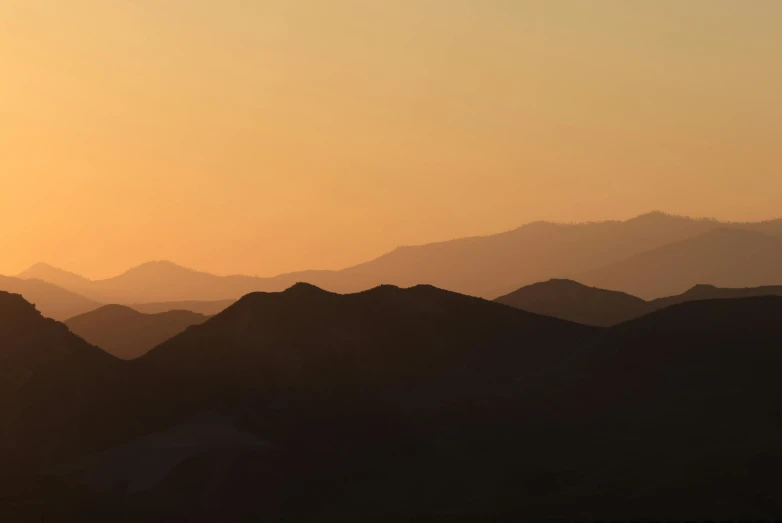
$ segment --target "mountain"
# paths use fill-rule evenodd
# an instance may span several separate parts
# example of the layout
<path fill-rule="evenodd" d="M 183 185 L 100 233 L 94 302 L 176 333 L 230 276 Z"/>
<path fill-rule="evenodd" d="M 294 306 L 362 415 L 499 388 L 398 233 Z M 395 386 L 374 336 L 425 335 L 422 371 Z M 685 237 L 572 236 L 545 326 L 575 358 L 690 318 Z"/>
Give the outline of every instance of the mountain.
<path fill-rule="evenodd" d="M 587 286 L 572 280 L 550 280 L 521 288 L 493 301 L 531 312 L 588 325 L 609 327 L 631 320 L 670 306 L 693 301 L 743 298 L 767 296 L 782 296 L 782 286 L 753 287 L 745 288 L 721 288 L 705 284 L 698 284 L 681 294 L 648 301 L 619 291 L 613 291 Z"/>
<path fill-rule="evenodd" d="M 373 261 L 339 272 L 338 288 L 326 287 L 339 292 L 349 292 L 381 283 L 409 286 L 424 283 L 465 294 L 493 298 L 509 293 L 520 286 L 581 273 L 675 242 L 695 237 L 716 228 L 741 228 L 760 231 L 782 239 L 782 220 L 755 223 L 737 224 L 687 218 L 654 212 L 622 222 L 614 221 L 576 224 L 532 223 L 502 234 L 456 240 L 413 247 L 403 247 Z"/>
<path fill-rule="evenodd" d="M 99 302 L 125 304 L 176 301 L 207 301 L 236 299 L 253 291 L 279 292 L 302 280 L 334 292 L 347 293 L 363 291 L 384 284 L 408 287 L 420 284 L 429 284 L 451 291 L 488 298 L 504 295 L 522 286 L 554 278 L 578 276 L 650 251 L 721 228 L 748 230 L 782 239 L 782 220 L 753 223 L 729 223 L 680 217 L 654 212 L 622 222 L 617 221 L 575 224 L 531 223 L 504 233 L 415 246 L 401 247 L 376 259 L 338 271 L 304 271 L 264 278 L 245 276 L 217 276 L 184 268 L 165 261 L 147 263 L 112 278 L 90 282 L 70 279 L 70 283 L 58 272 L 54 277 L 67 288 Z M 737 275 L 738 286 L 753 285 L 750 280 L 745 281 Z M 45 276 L 40 268 L 27 273 Z M 655 290 L 655 296 L 665 295 L 666 289 Z"/>
<path fill-rule="evenodd" d="M 579 486 L 550 499 L 549 510 L 581 506 L 574 520 L 599 510 L 601 517 L 623 519 L 665 519 L 672 516 L 696 519 L 755 517 L 782 511 L 775 490 L 780 486 L 774 471 L 782 462 L 782 453 L 772 443 L 782 435 L 782 385 L 777 377 L 782 370 L 782 298 L 777 296 L 691 302 L 673 306 L 612 328 L 603 340 L 557 371 L 519 386 L 530 398 L 519 406 L 516 392 L 494 400 L 508 402 L 529 418 L 547 417 L 554 426 L 560 423 L 578 439 L 598 432 L 603 441 L 594 440 L 581 451 L 594 453 L 598 465 L 584 471 Z"/>
<path fill-rule="evenodd" d="M 255 289 L 258 283 L 256 278 L 241 276 L 222 277 L 185 268 L 167 261 L 157 261 L 143 264 L 131 269 L 116 277 L 92 282 L 88 295 L 105 302 L 125 304 L 151 302 L 184 301 L 206 301 L 235 299 Z"/>
<path fill-rule="evenodd" d="M 71 333 L 65 325 L 45 317 L 19 295 L 0 291 L 0 403 L 0 458 L 4 459 L 4 466 L 26 460 L 44 461 L 66 449 L 76 448 L 90 439 L 83 437 L 74 425 L 74 420 L 89 411 L 96 393 L 106 384 L 102 381 L 117 367 L 117 360 Z"/>
<path fill-rule="evenodd" d="M 89 441 L 98 430 L 104 438 L 49 472 L 6 484 L 0 518 L 36 521 L 259 521 L 539 521 L 555 514 L 563 520 L 676 520 L 761 519 L 782 511 L 779 489 L 782 383 L 777 378 L 782 370 L 782 297 L 695 301 L 672 306 L 611 328 L 592 328 L 425 286 L 404 289 L 386 286 L 351 295 L 337 295 L 301 283 L 281 293 L 252 293 L 205 323 L 190 328 L 137 359 L 103 370 L 107 400 L 77 416 L 80 435 Z M 41 432 L 43 441 L 59 441 L 60 430 Z"/>
<path fill-rule="evenodd" d="M 35 279 L 44 281 L 78 292 L 89 286 L 90 280 L 74 273 L 57 268 L 45 263 L 37 263 L 16 276 L 17 278 L 26 279 Z"/>
<path fill-rule="evenodd" d="M 588 325 L 603 326 L 610 326 L 647 313 L 652 309 L 645 300 L 624 293 L 589 287 L 571 280 L 550 280 L 524 287 L 514 292 L 496 299 L 497 302 L 524 310 Z"/>
<path fill-rule="evenodd" d="M 452 483 L 443 489 L 427 487 L 443 479 L 443 471 L 464 467 L 475 472 L 483 454 L 458 459 L 443 469 L 456 453 L 469 452 L 461 441 L 457 452 L 436 435 L 443 430 L 447 440 L 477 421 L 471 401 L 496 388 L 510 386 L 526 376 L 560 364 L 599 335 L 599 330 L 521 311 L 498 304 L 421 285 L 406 290 L 387 285 L 357 294 L 340 295 L 299 283 L 282 293 L 251 293 L 204 324 L 193 327 L 130 363 L 135 373 L 145 377 L 145 409 L 165 419 L 185 420 L 204 411 L 241 418 L 242 429 L 309 464 L 298 474 L 312 483 L 288 511 L 311 510 L 307 517 L 334 518 L 348 511 L 369 512 L 357 520 L 383 520 L 383 511 L 400 514 L 415 510 L 427 495 L 436 496 L 439 503 L 465 488 Z M 421 478 L 409 478 L 411 469 Z"/>
<path fill-rule="evenodd" d="M 723 287 L 752 287 L 782 284 L 782 240 L 757 232 L 747 230 L 719 228 L 697 236 L 639 254 L 596 270 L 580 274 L 574 278 L 587 285 L 625 292 L 647 299 L 662 297 L 681 293 L 697 284 L 705 283 Z"/>
<path fill-rule="evenodd" d="M 465 398 L 475 398 L 485 390 L 512 384 L 522 376 L 559 363 L 597 335 L 599 330 L 424 286 L 403 289 L 387 286 L 352 295 L 336 295 L 302 283 L 280 293 L 251 293 L 209 321 L 190 328 L 136 360 L 125 362 L 109 377 L 126 391 L 122 395 L 109 388 L 106 412 L 94 415 L 113 430 L 114 437 L 101 428 L 101 442 L 92 451 L 57 468 L 59 477 L 43 479 L 18 494 L 24 501 L 11 504 L 33 512 L 33 520 L 67 521 L 68 510 L 75 521 L 117 498 L 116 512 L 101 513 L 95 520 L 113 520 L 131 513 L 133 521 L 180 520 L 224 520 L 225 514 L 253 514 L 252 521 L 282 512 L 296 520 L 327 514 L 326 520 L 348 510 L 378 516 L 378 500 L 393 513 L 420 504 L 420 494 L 407 501 L 400 470 L 385 474 L 389 456 L 398 455 L 409 466 L 431 448 L 426 442 L 432 432 L 471 421 L 460 410 Z M 393 509 L 377 481 L 395 483 L 400 505 Z M 442 458 L 433 456 L 424 467 L 431 474 L 437 471 Z M 95 481 L 109 493 L 88 487 Z M 259 499 L 259 489 L 271 495 Z M 412 493 L 420 485 L 404 487 Z"/>
<path fill-rule="evenodd" d="M 653 310 L 657 310 L 681 303 L 692 301 L 745 298 L 767 296 L 782 296 L 782 286 L 769 286 L 738 288 L 722 288 L 706 284 L 698 284 L 681 294 L 657 299 L 648 303 Z"/>
<path fill-rule="evenodd" d="M 205 315 L 183 310 L 174 310 L 153 314 L 143 314 L 129 307 L 118 305 L 108 305 L 72 318 L 63 322 L 70 330 L 90 343 L 121 359 L 131 359 L 141 356 L 157 345 L 180 333 L 190 326 L 202 323 L 208 319 Z"/>
<path fill-rule="evenodd" d="M 215 315 L 221 312 L 237 301 L 229 298 L 229 300 L 205 301 L 185 301 L 171 302 L 141 303 L 131 304 L 130 307 L 140 312 L 147 314 L 154 314 L 176 310 L 183 311 L 189 311 L 207 316 Z"/>
<path fill-rule="evenodd" d="M 193 327 L 157 347 L 134 363 L 137 367 L 169 372 L 181 377 L 181 360 L 187 358 L 187 378 L 231 375 L 231 386 L 268 387 L 288 394 L 287 403 L 303 392 L 309 400 L 346 394 L 343 399 L 352 403 L 370 401 L 369 389 L 394 388 L 394 394 L 412 395 L 418 386 L 415 402 L 421 404 L 423 391 L 445 385 L 466 388 L 481 375 L 482 367 L 491 374 L 491 383 L 501 380 L 496 371 L 517 376 L 520 368 L 557 360 L 572 349 L 571 343 L 588 339 L 597 332 L 593 328 L 521 311 L 499 304 L 426 286 L 403 289 L 392 286 L 383 286 L 356 294 L 342 295 L 328 292 L 300 282 L 282 293 L 254 293 L 248 295 L 204 324 Z M 400 380 L 407 381 L 409 386 L 399 389 Z M 379 415 L 375 404 L 369 412 Z M 315 393 L 324 386 L 323 396 Z"/>
<path fill-rule="evenodd" d="M 21 295 L 30 302 L 35 304 L 44 316 L 59 320 L 64 319 L 93 310 L 100 307 L 100 303 L 42 280 L 28 280 L 0 275 L 0 290 Z"/>

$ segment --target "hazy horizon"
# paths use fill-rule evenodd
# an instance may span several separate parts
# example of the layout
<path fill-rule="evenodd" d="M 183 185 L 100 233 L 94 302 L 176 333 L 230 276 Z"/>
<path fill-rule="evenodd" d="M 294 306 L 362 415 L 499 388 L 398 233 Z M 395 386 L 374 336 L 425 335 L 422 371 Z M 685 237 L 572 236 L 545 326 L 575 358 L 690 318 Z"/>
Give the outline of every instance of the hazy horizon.
<path fill-rule="evenodd" d="M 625 219 L 653 210 L 733 221 L 755 221 L 777 217 L 782 206 L 779 145 L 782 134 L 782 38 L 778 31 L 782 2 L 714 0 L 635 2 L 408 0 L 398 2 L 324 1 L 205 1 L 134 2 L 11 0 L 0 5 L 0 59 L 5 67 L 0 89 L 0 242 L 8 247 L 0 261 L 0 274 L 15 274 L 40 260 L 92 278 L 105 278 L 149 260 L 162 259 L 216 274 L 272 275 L 305 269 L 339 269 L 371 259 L 397 247 L 500 232 L 537 220 L 562 222 Z"/>
<path fill-rule="evenodd" d="M 327 268 L 314 266 L 292 271 L 270 274 L 244 273 L 222 273 L 184 264 L 172 259 L 155 258 L 122 268 L 115 273 L 97 277 L 70 269 L 45 260 L 40 260 L 33 262 L 14 272 L 0 273 L 7 276 L 13 276 L 37 265 L 41 264 L 70 272 L 90 280 L 98 280 L 117 276 L 129 270 L 149 263 L 168 262 L 189 269 L 220 276 L 242 275 L 264 277 L 272 277 L 302 270 L 338 270 L 347 268 L 353 265 L 343 267 Z M 653 210 L 621 220 L 592 220 L 568 222 L 559 222 L 552 220 L 538 220 L 534 222 L 528 222 L 508 230 L 492 232 L 484 235 L 476 235 L 472 237 L 490 236 L 511 231 L 523 226 L 538 222 L 551 223 L 559 225 L 567 225 L 609 222 L 624 222 L 635 218 L 657 214 L 675 218 L 681 218 L 699 221 L 715 221 L 721 223 L 751 223 L 725 220 L 713 217 L 678 215 L 657 210 Z M 467 236 L 458 236 L 453 238 L 444 238 L 422 244 L 394 246 L 387 251 L 382 252 L 363 260 L 359 260 L 355 265 L 371 261 L 397 248 L 419 245 L 427 245 L 431 243 L 438 243 L 467 238 Z M 771 217 L 756 222 L 768 222 L 782 219 L 778 217 Z"/>

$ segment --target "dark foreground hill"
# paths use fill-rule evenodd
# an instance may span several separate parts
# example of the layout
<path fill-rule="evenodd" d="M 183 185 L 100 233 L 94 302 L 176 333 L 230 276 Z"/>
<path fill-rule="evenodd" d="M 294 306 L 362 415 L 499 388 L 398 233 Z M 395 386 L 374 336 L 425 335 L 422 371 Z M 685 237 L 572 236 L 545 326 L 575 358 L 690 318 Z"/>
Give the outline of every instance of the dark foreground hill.
<path fill-rule="evenodd" d="M 407 289 L 384 287 L 353 295 L 336 295 L 302 284 L 282 293 L 249 295 L 207 322 L 191 328 L 139 358 L 106 372 L 120 388 L 107 387 L 106 411 L 78 418 L 82 434 L 90 434 L 89 419 L 112 420 L 93 447 L 46 465 L 48 473 L 13 482 L 4 509 L 17 520 L 44 521 L 358 521 L 526 521 L 552 517 L 571 520 L 618 519 L 760 519 L 782 512 L 777 474 L 782 458 L 777 443 L 782 433 L 782 385 L 777 378 L 782 369 L 782 297 L 691 302 L 674 306 L 610 329 L 591 328 L 424 286 Z"/>
<path fill-rule="evenodd" d="M 782 484 L 773 471 L 782 464 L 782 453 L 773 442 L 782 435 L 782 386 L 777 378 L 782 370 L 782 297 L 758 297 L 745 299 L 698 301 L 670 307 L 613 328 L 603 344 L 577 358 L 549 383 L 536 388 L 540 393 L 530 405 L 552 413 L 576 432 L 600 430 L 611 448 L 603 451 L 604 462 L 589 471 L 586 485 L 567 494 L 562 500 L 592 508 L 611 504 L 617 517 L 671 518 L 671 514 L 698 519 L 718 518 L 769 517 L 782 511 L 776 491 Z"/>
<path fill-rule="evenodd" d="M 5 468 L 16 462 L 41 461 L 60 454 L 67 449 L 72 451 L 89 439 L 89 435 L 83 438 L 76 425 L 76 418 L 91 408 L 94 394 L 99 394 L 107 376 L 118 368 L 118 360 L 74 335 L 63 324 L 43 317 L 33 306 L 18 295 L 0 292 L 0 430 L 0 454 Z"/>
<path fill-rule="evenodd" d="M 63 322 L 70 330 L 90 343 L 121 359 L 132 359 L 141 356 L 156 346 L 180 333 L 190 326 L 202 323 L 208 319 L 206 316 L 185 310 L 174 310 L 153 314 L 144 314 L 129 307 L 118 305 L 108 305 L 95 310 L 75 317 Z"/>

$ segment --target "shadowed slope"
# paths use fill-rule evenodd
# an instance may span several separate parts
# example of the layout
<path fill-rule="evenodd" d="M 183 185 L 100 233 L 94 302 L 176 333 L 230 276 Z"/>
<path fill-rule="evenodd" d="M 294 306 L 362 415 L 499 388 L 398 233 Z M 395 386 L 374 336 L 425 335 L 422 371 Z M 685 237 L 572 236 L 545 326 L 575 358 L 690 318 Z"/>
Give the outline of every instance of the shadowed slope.
<path fill-rule="evenodd" d="M 155 314 L 143 314 L 129 307 L 118 305 L 109 305 L 70 319 L 64 322 L 71 331 L 116 357 L 127 359 L 136 358 L 144 354 L 154 347 L 180 333 L 190 326 L 202 323 L 209 318 L 203 315 L 184 310 L 176 310 Z"/>
<path fill-rule="evenodd" d="M 578 276 L 577 280 L 589 285 L 626 292 L 647 299 L 678 294 L 700 283 L 726 287 L 754 287 L 782 283 L 782 240 L 756 232 L 734 229 L 716 229 L 700 236 L 662 247 Z"/>
<path fill-rule="evenodd" d="M 68 331 L 66 325 L 42 317 L 35 307 L 18 295 L 0 292 L 0 417 L 3 429 L 0 433 L 0 453 L 9 463 L 28 460 L 39 462 L 45 461 L 67 449 L 78 448 L 84 441 L 73 423 L 81 414 L 90 410 L 93 398 L 110 372 L 116 369 L 117 360 Z"/>
<path fill-rule="evenodd" d="M 195 405 L 252 410 L 257 418 L 249 425 L 272 441 L 306 455 L 340 487 L 326 505 L 334 516 L 364 512 L 364 518 L 381 517 L 380 507 L 394 507 L 400 515 L 501 514 L 532 519 L 552 513 L 581 517 L 597 514 L 620 518 L 673 514 L 696 518 L 773 512 L 774 468 L 760 465 L 763 459 L 782 464 L 782 456 L 772 444 L 782 433 L 778 403 L 782 390 L 776 377 L 782 370 L 782 297 L 694 302 L 672 307 L 607 330 L 591 329 L 423 286 L 405 290 L 388 286 L 349 296 L 334 295 L 303 284 L 280 294 L 251 294 L 203 326 L 194 327 L 133 363 L 178 385 L 180 416 L 194 411 Z M 753 495 L 764 491 L 765 501 L 758 505 Z M 689 492 L 684 498 L 665 487 Z M 155 390 L 149 401 L 167 396 Z M 361 501 L 374 509 L 356 508 Z M 211 394 L 200 394 L 209 383 Z"/>
<path fill-rule="evenodd" d="M 164 510 L 169 521 L 200 513 L 208 521 L 218 521 L 220 513 L 245 514 L 257 508 L 258 486 L 272 481 L 280 490 L 249 521 L 272 517 L 289 521 L 362 521 L 435 520 L 447 517 L 516 521 L 539 520 L 555 513 L 564 519 L 759 518 L 780 512 L 777 471 L 782 459 L 777 443 L 782 435 L 782 383 L 777 378 L 782 369 L 782 297 L 700 301 L 674 306 L 609 329 L 591 328 L 424 286 L 403 289 L 387 286 L 343 297 L 301 283 L 282 293 L 248 295 L 208 322 L 195 326 L 122 367 L 127 373 L 111 373 L 129 388 L 115 436 L 125 441 L 78 464 L 77 469 L 109 477 L 119 501 L 101 521 L 132 513 L 134 521 L 157 521 Z M 237 469 L 231 449 L 258 446 L 285 450 L 285 459 L 275 465 L 264 452 L 248 454 L 258 469 Z M 155 483 L 139 497 L 126 489 L 148 479 L 153 472 Z M 296 481 L 284 485 L 277 480 L 296 462 Z M 189 421 L 205 411 L 216 416 L 207 426 Z M 110 495 L 90 494 L 82 507 L 92 507 Z M 192 508 L 209 493 L 203 513 Z M 176 438 L 185 438 L 192 446 L 183 451 Z M 74 521 L 84 513 L 77 507 Z"/>
<path fill-rule="evenodd" d="M 404 480 L 398 471 L 383 471 L 398 459 L 408 467 L 419 461 L 426 477 L 441 476 L 442 458 L 425 458 L 434 449 L 428 441 L 439 429 L 455 430 L 474 419 L 463 408 L 466 400 L 562 361 L 598 334 L 599 330 L 424 286 L 408 289 L 387 286 L 352 295 L 335 295 L 301 283 L 279 294 L 250 294 L 206 323 L 192 327 L 138 359 L 125 363 L 119 381 L 129 389 L 113 436 L 106 440 L 112 448 L 76 465 L 73 470 L 106 474 L 127 502 L 102 520 L 131 513 L 137 521 L 154 521 L 164 506 L 172 520 L 192 514 L 204 491 L 211 492 L 202 514 L 254 513 L 259 509 L 257 488 L 268 480 L 279 489 L 286 470 L 296 471 L 294 485 L 264 503 L 274 505 L 251 521 L 285 509 L 286 520 L 302 512 L 304 520 L 326 513 L 332 519 L 351 512 L 376 521 L 385 513 L 402 514 L 415 508 L 427 494 L 420 481 Z M 207 471 L 212 457 L 224 464 L 225 452 L 214 447 L 190 448 L 196 455 L 181 465 L 198 469 L 163 466 L 183 453 L 176 445 L 157 449 L 156 459 L 128 459 L 126 454 L 148 446 L 148 433 L 178 434 L 182 425 L 205 412 L 220 417 L 224 424 L 287 452 L 286 465 L 269 467 L 262 457 L 257 470 L 224 469 L 219 476 Z M 158 477 L 154 486 L 140 495 L 126 490 L 149 472 Z M 99 506 L 100 495 L 92 493 L 73 505 L 76 520 L 84 507 Z M 448 500 L 453 484 L 437 494 Z M 278 500 L 301 499 L 281 506 Z M 479 453 L 469 463 L 483 459 Z"/>
<path fill-rule="evenodd" d="M 229 375 L 232 386 L 247 386 L 271 395 L 283 394 L 287 403 L 303 400 L 317 402 L 337 394 L 344 404 L 369 401 L 373 393 L 380 395 L 387 401 L 397 394 L 396 408 L 405 396 L 420 407 L 434 401 L 438 385 L 468 390 L 483 380 L 512 379 L 529 368 L 556 361 L 595 331 L 591 328 L 532 314 L 482 300 L 425 286 L 407 289 L 385 286 L 352 295 L 333 294 L 307 284 L 297 284 L 283 293 L 251 293 L 204 325 L 194 327 L 151 351 L 136 363 L 139 367 L 167 371 L 187 379 L 208 380 L 223 384 Z"/>
<path fill-rule="evenodd" d="M 677 518 L 699 520 L 719 518 L 762 517 L 782 510 L 776 491 L 780 485 L 775 471 L 782 463 L 782 453 L 775 442 L 782 436 L 782 382 L 777 378 L 782 371 L 782 297 L 749 298 L 701 301 L 672 306 L 605 331 L 604 341 L 588 348 L 556 370 L 524 382 L 490 399 L 497 413 L 512 410 L 526 419 L 534 419 L 551 430 L 558 426 L 571 435 L 570 443 L 576 450 L 573 458 L 558 463 L 568 468 L 589 454 L 594 461 L 579 467 L 581 479 L 537 508 L 542 516 L 554 512 L 568 519 L 666 519 L 675 514 Z M 521 509 L 519 513 L 534 514 L 534 509 Z"/>
<path fill-rule="evenodd" d="M 641 299 L 624 293 L 589 287 L 570 280 L 550 280 L 522 288 L 510 294 L 496 299 L 495 301 L 527 311 L 589 325 L 604 326 L 614 325 L 649 312 L 649 304 Z"/>
<path fill-rule="evenodd" d="M 42 280 L 27 280 L 0 275 L 0 290 L 21 295 L 28 301 L 36 305 L 43 315 L 57 320 L 61 320 L 99 308 L 100 303 Z"/>

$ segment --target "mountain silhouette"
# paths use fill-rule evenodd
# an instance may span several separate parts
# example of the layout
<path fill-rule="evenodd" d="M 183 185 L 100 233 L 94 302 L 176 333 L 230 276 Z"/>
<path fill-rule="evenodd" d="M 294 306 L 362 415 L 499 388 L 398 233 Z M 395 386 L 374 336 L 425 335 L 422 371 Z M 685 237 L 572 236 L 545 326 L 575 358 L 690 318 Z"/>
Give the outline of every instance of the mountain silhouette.
<path fill-rule="evenodd" d="M 524 287 L 494 301 L 532 312 L 588 325 L 603 326 L 611 326 L 647 313 L 652 310 L 649 303 L 639 298 L 620 292 L 588 287 L 572 280 L 551 280 Z"/>
<path fill-rule="evenodd" d="M 625 292 L 647 299 L 657 298 L 681 293 L 699 283 L 705 283 L 722 287 L 753 287 L 773 285 L 782 283 L 782 240 L 757 232 L 738 229 L 718 228 L 701 235 L 645 252 L 597 270 L 578 275 L 575 279 L 587 285 Z"/>
<path fill-rule="evenodd" d="M 21 295 L 28 301 L 36 305 L 43 315 L 54 319 L 61 320 L 96 309 L 102 305 L 100 303 L 45 281 L 33 279 L 28 280 L 0 275 L 0 290 Z"/>
<path fill-rule="evenodd" d="M 206 301 L 235 299 L 255 289 L 257 282 L 255 278 L 242 276 L 234 276 L 222 277 L 185 268 L 166 261 L 157 261 L 143 264 L 131 269 L 116 277 L 92 282 L 88 295 L 105 302 L 126 304 L 135 303 L 179 301 Z"/>
<path fill-rule="evenodd" d="M 130 305 L 131 308 L 146 314 L 154 314 L 176 310 L 183 311 L 189 311 L 207 316 L 211 316 L 221 312 L 237 301 L 229 298 L 229 300 L 205 301 L 187 301 L 147 303 L 135 303 Z"/>
<path fill-rule="evenodd" d="M 674 305 L 611 328 L 589 327 L 426 286 L 403 289 L 387 285 L 357 294 L 339 295 L 300 283 L 281 293 L 251 293 L 207 322 L 190 328 L 135 360 L 121 362 L 104 355 L 107 365 L 91 363 L 105 381 L 80 371 L 79 385 L 91 384 L 87 405 L 76 413 L 66 408 L 64 428 L 45 422 L 62 403 L 59 395 L 47 394 L 49 410 L 28 411 L 27 426 L 52 427 L 30 441 L 9 440 L 2 452 L 45 448 L 64 437 L 73 450 L 67 459 L 53 460 L 60 452 L 37 452 L 49 473 L 9 482 L 0 514 L 10 520 L 98 521 L 225 520 L 343 521 L 460 520 L 538 521 L 554 513 L 568 520 L 682 518 L 689 520 L 759 518 L 781 511 L 777 477 L 782 455 L 777 449 L 782 430 L 782 385 L 777 378 L 782 369 L 782 296 L 709 300 Z M 91 355 L 96 350 L 17 299 L 17 306 L 39 320 L 24 322 L 10 315 L 8 323 L 26 341 L 48 321 Z M 18 394 L 6 394 L 9 408 L 16 404 Z M 77 445 L 68 434 L 81 434 Z M 16 341 L 17 351 L 30 352 Z"/>
<path fill-rule="evenodd" d="M 393 387 L 395 394 L 409 395 L 419 388 L 414 401 L 420 404 L 424 390 L 446 385 L 465 388 L 484 371 L 491 374 L 492 384 L 501 379 L 496 373 L 514 367 L 513 376 L 518 375 L 518 368 L 557 360 L 570 349 L 570 343 L 594 336 L 594 329 L 427 286 L 418 286 L 408 289 L 385 286 L 355 294 L 341 295 L 325 291 L 309 284 L 299 283 L 281 293 L 254 293 L 248 295 L 204 324 L 192 328 L 157 347 L 134 363 L 138 366 L 171 372 L 181 377 L 183 357 L 187 359 L 187 379 L 215 376 L 231 376 L 231 386 L 264 387 L 290 394 L 286 402 L 293 401 L 299 393 L 310 399 L 319 397 L 318 387 L 325 387 L 324 396 L 340 395 L 347 402 L 369 401 L 368 388 Z M 401 381 L 409 385 L 400 389 Z"/>
<path fill-rule="evenodd" d="M 279 500 L 303 499 L 286 510 L 342 511 L 354 505 L 370 511 L 373 502 L 361 499 L 354 474 L 363 475 L 371 471 L 373 462 L 387 466 L 384 456 L 400 443 L 405 454 L 419 452 L 428 432 L 452 424 L 447 418 L 461 418 L 459 404 L 486 389 L 511 384 L 524 375 L 561 362 L 598 333 L 596 329 L 520 311 L 510 307 L 425 286 L 407 289 L 385 286 L 354 295 L 336 295 L 306 284 L 297 284 L 283 293 L 252 293 L 203 324 L 192 327 L 138 359 L 122 363 L 112 382 L 127 388 L 123 395 L 109 387 L 107 413 L 96 415 L 115 435 L 99 429 L 103 442 L 82 459 L 71 457 L 66 468 L 71 472 L 55 490 L 55 499 L 89 481 L 90 473 L 108 473 L 120 490 L 159 470 L 162 463 L 181 455 L 181 446 L 154 446 L 157 458 L 147 461 L 123 458 L 134 449 L 150 447 L 150 435 L 179 434 L 199 416 L 217 416 L 223 435 L 242 433 L 293 455 L 293 462 L 307 462 L 306 466 L 265 467 L 260 478 L 278 478 L 287 469 L 311 486 L 279 493 Z M 181 477 L 178 466 L 171 466 L 144 492 L 137 505 L 119 511 L 140 510 L 137 520 L 144 520 L 143 507 L 150 503 L 152 514 L 160 512 L 160 498 L 173 490 L 181 492 L 182 482 L 202 475 L 193 471 Z M 242 495 L 221 490 L 212 493 L 209 511 L 249 510 L 258 504 L 256 488 L 246 488 Z M 210 437 L 200 429 L 195 437 L 200 442 L 186 460 L 194 465 L 212 457 L 225 464 L 223 450 L 216 457 Z M 84 517 L 85 510 L 107 502 L 99 493 L 78 491 L 66 505 L 74 510 L 73 517 Z M 219 477 L 209 473 L 202 481 L 206 484 L 241 485 L 237 478 L 258 478 L 261 472 L 231 467 Z M 195 497 L 185 497 L 172 517 L 178 519 L 198 505 L 197 489 Z M 47 507 L 49 483 L 39 500 L 26 506 Z M 129 499 L 137 499 L 135 492 L 119 490 Z M 284 509 L 283 505 L 267 509 L 272 513 Z M 115 404 L 123 406 L 118 420 Z"/>
<path fill-rule="evenodd" d="M 90 280 L 82 276 L 53 266 L 46 263 L 37 263 L 16 276 L 17 278 L 26 279 L 34 279 L 41 280 L 78 292 L 89 286 Z"/>
<path fill-rule="evenodd" d="M 694 301 L 770 296 L 782 296 L 782 286 L 739 288 L 721 288 L 705 284 L 698 284 L 681 294 L 648 301 L 625 293 L 586 286 L 573 280 L 550 280 L 524 287 L 494 301 L 528 311 L 593 326 L 613 326 L 673 305 Z"/>
<path fill-rule="evenodd" d="M 724 288 L 706 284 L 698 284 L 680 295 L 670 296 L 654 300 L 648 303 L 655 310 L 661 309 L 669 306 L 692 301 L 723 299 L 729 299 L 768 296 L 782 296 L 782 286 L 769 286 L 738 288 Z"/>
<path fill-rule="evenodd" d="M 139 357 L 161 343 L 185 330 L 189 326 L 202 323 L 208 319 L 205 315 L 183 310 L 174 310 L 153 314 L 145 314 L 126 306 L 116 305 L 108 305 L 72 318 L 63 322 L 70 330 L 90 343 L 121 359 L 131 359 Z"/>
<path fill-rule="evenodd" d="M 266 278 L 246 276 L 217 276 L 185 268 L 166 261 L 146 263 L 116 277 L 87 283 L 57 273 L 51 277 L 66 288 L 99 302 L 124 304 L 177 301 L 207 301 L 236 299 L 253 291 L 279 292 L 302 280 L 334 292 L 349 293 L 362 291 L 386 284 L 408 287 L 420 284 L 428 284 L 456 292 L 488 298 L 503 296 L 522 286 L 549 279 L 569 277 L 590 285 L 605 287 L 600 281 L 610 282 L 607 276 L 599 277 L 603 272 L 610 273 L 614 263 L 722 228 L 759 232 L 782 240 L 782 220 L 753 223 L 728 223 L 679 217 L 655 212 L 622 222 L 617 221 L 573 224 L 534 222 L 504 233 L 415 246 L 401 247 L 376 259 L 338 271 L 303 271 Z M 643 297 L 655 297 L 684 291 L 691 284 L 681 288 L 673 285 L 650 289 Z M 737 270 L 730 284 L 734 286 L 757 285 Z M 47 272 L 39 268 L 25 272 L 45 278 Z M 699 278 L 697 282 L 723 284 Z M 586 281 L 580 275 L 595 279 Z"/>
<path fill-rule="evenodd" d="M 4 465 L 27 460 L 44 460 L 67 449 L 77 448 L 90 438 L 81 435 L 74 425 L 75 418 L 89 410 L 95 394 L 101 387 L 94 387 L 116 369 L 118 360 L 71 333 L 65 325 L 45 317 L 20 295 L 0 292 L 0 406 L 0 418 L 3 424 L 0 433 L 0 457 L 4 458 Z"/>
<path fill-rule="evenodd" d="M 556 372 L 523 386 L 534 392 L 524 404 L 513 403 L 530 417 L 544 416 L 559 419 L 577 437 L 595 433 L 596 428 L 605 440 L 591 448 L 600 464 L 589 471 L 587 484 L 563 497 L 555 497 L 549 507 L 583 505 L 581 516 L 603 504 L 605 517 L 663 519 L 672 515 L 697 519 L 778 513 L 782 508 L 773 492 L 778 485 L 774 470 L 782 461 L 782 455 L 771 443 L 782 434 L 782 412 L 779 407 L 782 386 L 776 377 L 782 369 L 782 325 L 778 320 L 782 312 L 782 297 L 768 297 L 698 301 L 672 306 L 612 328 L 602 340 Z"/>

